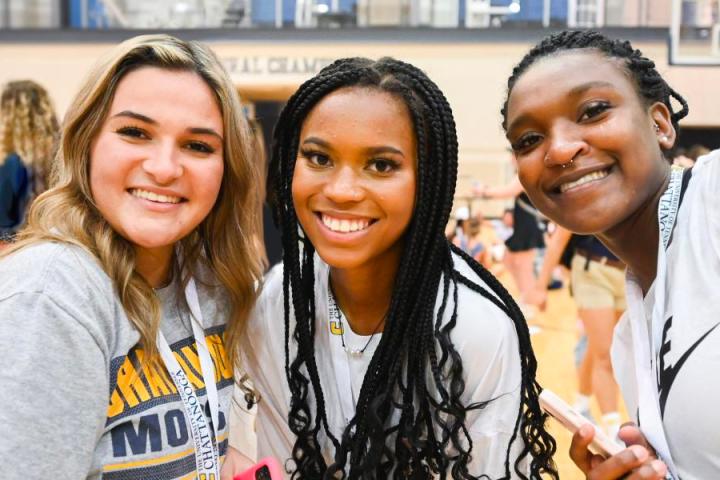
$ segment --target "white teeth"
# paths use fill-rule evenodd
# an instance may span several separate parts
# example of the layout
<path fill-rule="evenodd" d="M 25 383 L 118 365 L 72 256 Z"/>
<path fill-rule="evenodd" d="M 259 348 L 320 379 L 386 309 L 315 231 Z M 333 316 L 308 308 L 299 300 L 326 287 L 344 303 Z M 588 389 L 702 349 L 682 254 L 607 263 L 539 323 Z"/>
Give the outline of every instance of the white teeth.
<path fill-rule="evenodd" d="M 355 219 L 351 220 L 345 219 L 339 219 L 323 214 L 321 216 L 323 224 L 329 229 L 335 232 L 345 233 L 361 231 L 369 227 L 370 222 L 366 219 Z"/>
<path fill-rule="evenodd" d="M 596 171 L 588 174 L 575 181 L 563 184 L 559 187 L 562 194 L 563 193 L 573 188 L 595 180 L 599 180 L 608 176 L 608 170 L 603 170 L 601 171 Z"/>
<path fill-rule="evenodd" d="M 181 197 L 170 196 L 159 194 L 152 192 L 144 190 L 136 189 L 131 189 L 130 192 L 133 196 L 140 198 L 146 199 L 154 202 L 161 203 L 165 203 L 176 204 L 181 201 Z"/>

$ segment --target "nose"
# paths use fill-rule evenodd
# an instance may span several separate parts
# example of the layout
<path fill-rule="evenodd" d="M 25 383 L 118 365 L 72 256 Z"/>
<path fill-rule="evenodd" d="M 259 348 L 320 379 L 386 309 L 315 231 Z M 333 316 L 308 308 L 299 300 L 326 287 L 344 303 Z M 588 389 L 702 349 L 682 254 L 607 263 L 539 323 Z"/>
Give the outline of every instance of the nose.
<path fill-rule="evenodd" d="M 578 127 L 575 125 L 559 125 L 551 130 L 548 145 L 544 159 L 545 166 L 549 168 L 557 166 L 569 166 L 574 160 L 588 151 L 588 145 L 582 137 Z"/>
<path fill-rule="evenodd" d="M 362 200 L 364 196 L 364 190 L 361 185 L 361 181 L 354 169 L 349 166 L 343 166 L 333 171 L 324 187 L 324 193 L 327 198 L 332 201 L 339 204 L 353 202 L 358 202 Z"/>
<path fill-rule="evenodd" d="M 166 185 L 171 183 L 182 175 L 183 169 L 180 149 L 172 142 L 161 142 L 151 154 L 142 164 L 143 168 L 152 178 L 156 182 L 161 185 Z"/>

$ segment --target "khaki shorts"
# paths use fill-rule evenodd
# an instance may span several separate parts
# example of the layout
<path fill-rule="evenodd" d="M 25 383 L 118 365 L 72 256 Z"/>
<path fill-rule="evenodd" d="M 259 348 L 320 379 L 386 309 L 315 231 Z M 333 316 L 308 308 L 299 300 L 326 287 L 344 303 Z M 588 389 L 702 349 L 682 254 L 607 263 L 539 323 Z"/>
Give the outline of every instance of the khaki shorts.
<path fill-rule="evenodd" d="M 624 270 L 593 260 L 588 261 L 584 256 L 575 253 L 571 265 L 571 283 L 573 296 L 578 308 L 583 309 L 612 309 L 621 311 L 626 309 L 625 288 L 625 274 Z"/>

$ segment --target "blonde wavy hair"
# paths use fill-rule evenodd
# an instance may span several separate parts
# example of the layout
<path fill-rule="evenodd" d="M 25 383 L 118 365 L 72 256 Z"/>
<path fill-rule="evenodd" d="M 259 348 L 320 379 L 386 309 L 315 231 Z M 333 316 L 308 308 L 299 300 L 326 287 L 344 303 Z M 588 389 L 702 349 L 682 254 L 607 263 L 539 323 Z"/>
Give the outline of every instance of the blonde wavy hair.
<path fill-rule="evenodd" d="M 57 118 L 50 97 L 44 88 L 31 80 L 20 80 L 7 83 L 0 98 L 0 166 L 9 154 L 16 153 L 32 172 L 32 191 L 36 196 L 47 188 L 51 162 L 54 156 L 59 130 Z"/>
<path fill-rule="evenodd" d="M 217 57 L 207 47 L 195 42 L 186 42 L 167 35 L 137 36 L 118 45 L 97 64 L 74 99 L 66 116 L 56 163 L 55 186 L 36 199 L 29 212 L 28 227 L 19 235 L 16 243 L 5 255 L 40 241 L 64 242 L 80 246 L 94 255 L 112 280 L 127 316 L 140 333 L 146 360 L 157 361 L 156 337 L 160 324 L 160 304 L 153 289 L 135 269 L 135 252 L 133 244 L 114 231 L 95 206 L 90 187 L 89 164 L 91 145 L 106 118 L 119 82 L 128 73 L 144 66 L 197 73 L 209 86 L 215 95 L 222 114 L 224 137 L 224 171 L 219 196 L 210 213 L 193 232 L 179 242 L 181 255 L 175 255 L 174 272 L 182 272 L 180 284 L 183 288 L 189 278 L 208 268 L 229 294 L 232 311 L 225 333 L 225 343 L 230 358 L 236 363 L 239 339 L 254 301 L 264 267 L 264 254 L 257 239 L 261 238 L 261 165 L 254 153 L 252 136 L 235 88 Z"/>

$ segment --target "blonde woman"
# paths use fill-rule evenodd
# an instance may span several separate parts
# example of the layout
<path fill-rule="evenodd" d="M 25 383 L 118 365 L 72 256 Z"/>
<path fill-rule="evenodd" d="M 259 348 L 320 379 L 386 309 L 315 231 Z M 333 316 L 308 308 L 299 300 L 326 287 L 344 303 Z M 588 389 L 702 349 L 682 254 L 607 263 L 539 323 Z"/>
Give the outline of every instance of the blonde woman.
<path fill-rule="evenodd" d="M 10 81 L 4 88 L 0 97 L 0 240 L 10 240 L 23 224 L 27 206 L 32 198 L 44 191 L 47 186 L 51 160 L 53 156 L 58 134 L 58 124 L 50 98 L 43 87 L 30 80 Z"/>
<path fill-rule="evenodd" d="M 217 58 L 204 46 L 162 35 L 137 37 L 118 45 L 93 71 L 74 100 L 66 118 L 58 157 L 56 186 L 36 199 L 29 213 L 28 225 L 0 262 L 0 347 L 6 367 L 1 373 L 0 458 L 5 459 L 3 473 L 8 478 L 98 479 L 216 478 L 227 443 L 227 415 L 233 381 L 232 357 L 264 265 L 257 248 L 259 231 L 259 175 L 249 130 L 233 87 Z"/>

